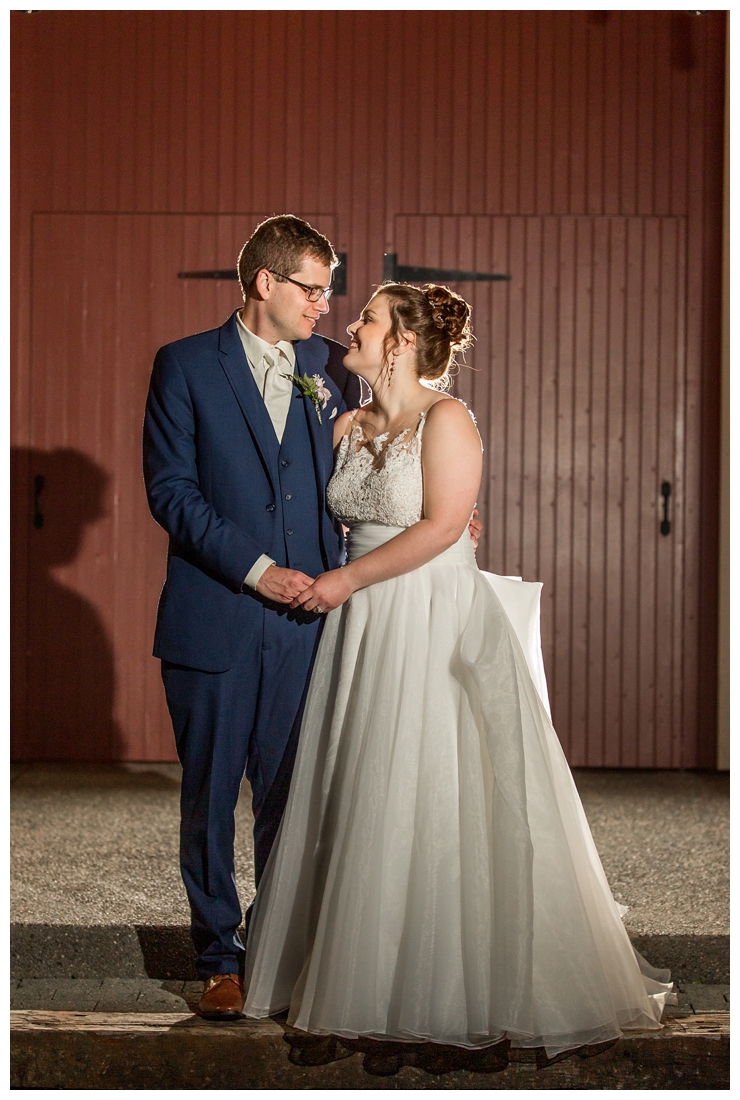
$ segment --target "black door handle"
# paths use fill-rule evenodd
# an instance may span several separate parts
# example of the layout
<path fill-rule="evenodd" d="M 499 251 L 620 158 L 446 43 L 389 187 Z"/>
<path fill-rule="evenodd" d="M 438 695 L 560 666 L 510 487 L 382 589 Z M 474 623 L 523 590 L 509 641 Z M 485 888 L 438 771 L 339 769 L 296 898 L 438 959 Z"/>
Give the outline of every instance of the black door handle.
<path fill-rule="evenodd" d="M 672 489 L 670 482 L 664 481 L 661 486 L 661 494 L 663 498 L 663 517 L 660 526 L 661 535 L 666 536 L 670 534 L 671 528 L 671 523 L 669 517 L 669 501 Z"/>
<path fill-rule="evenodd" d="M 44 517 L 40 509 L 40 496 L 45 487 L 45 477 L 39 474 L 34 477 L 34 509 L 33 524 L 36 529 L 41 529 L 44 524 Z"/>

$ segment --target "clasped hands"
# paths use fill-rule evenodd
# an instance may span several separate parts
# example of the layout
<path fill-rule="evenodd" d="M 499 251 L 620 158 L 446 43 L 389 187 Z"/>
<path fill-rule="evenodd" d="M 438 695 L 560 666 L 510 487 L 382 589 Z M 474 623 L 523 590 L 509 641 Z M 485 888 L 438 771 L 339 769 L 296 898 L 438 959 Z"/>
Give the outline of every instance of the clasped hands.
<path fill-rule="evenodd" d="M 288 605 L 292 608 L 301 608 L 305 611 L 320 614 L 332 610 L 346 600 L 354 590 L 347 570 L 340 568 L 324 573 L 314 579 L 299 571 L 270 564 L 257 583 L 257 591 L 271 601 Z"/>
<path fill-rule="evenodd" d="M 273 564 L 266 569 L 257 583 L 256 589 L 259 594 L 272 601 L 319 614 L 333 610 L 347 600 L 354 590 L 350 573 L 342 567 L 327 572 L 314 579 L 300 571 L 281 567 Z M 468 528 L 476 550 L 482 529 L 476 508 Z"/>

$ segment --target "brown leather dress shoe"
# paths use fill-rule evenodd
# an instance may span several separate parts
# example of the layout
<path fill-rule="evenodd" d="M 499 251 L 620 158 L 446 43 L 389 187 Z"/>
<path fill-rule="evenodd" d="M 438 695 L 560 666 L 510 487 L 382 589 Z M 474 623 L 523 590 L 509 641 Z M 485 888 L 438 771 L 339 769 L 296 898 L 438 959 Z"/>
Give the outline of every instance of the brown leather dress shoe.
<path fill-rule="evenodd" d="M 205 983 L 203 995 L 198 1004 L 198 1013 L 208 1020 L 229 1021 L 242 1018 L 245 996 L 242 980 L 238 974 L 219 974 L 211 976 Z"/>

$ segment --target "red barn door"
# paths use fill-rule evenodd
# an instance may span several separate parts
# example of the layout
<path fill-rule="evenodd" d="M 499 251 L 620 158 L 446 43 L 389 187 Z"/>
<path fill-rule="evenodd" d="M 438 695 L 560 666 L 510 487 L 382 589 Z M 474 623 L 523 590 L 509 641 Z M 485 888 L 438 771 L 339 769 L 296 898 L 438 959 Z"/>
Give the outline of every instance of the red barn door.
<path fill-rule="evenodd" d="M 486 450 L 481 504 L 486 532 L 478 555 L 484 569 L 543 580 L 543 641 L 555 723 L 571 764 L 599 766 L 696 767 L 698 506 L 697 413 L 689 397 L 700 367 L 686 359 L 686 234 L 684 218 L 673 217 L 406 216 L 396 218 L 397 263 L 511 275 L 511 281 L 452 284 L 472 303 L 476 342 L 451 391 L 468 402 L 475 412 Z M 670 535 L 661 534 L 663 482 L 669 483 Z"/>
<path fill-rule="evenodd" d="M 179 271 L 234 268 L 240 247 L 264 214 L 234 215 L 41 214 L 34 217 L 30 446 L 14 453 L 18 504 L 14 534 L 20 546 L 27 539 L 29 571 L 24 598 L 18 600 L 19 633 L 26 626 L 25 653 L 16 664 L 14 756 L 26 760 L 172 760 L 176 758 L 159 675 L 159 663 L 150 656 L 156 606 L 165 571 L 166 537 L 148 514 L 141 473 L 141 427 L 153 353 L 163 343 L 221 324 L 242 300 L 237 282 L 178 279 Z M 335 240 L 334 217 L 307 214 L 309 221 Z M 321 328 L 327 335 L 347 324 L 340 305 Z"/>

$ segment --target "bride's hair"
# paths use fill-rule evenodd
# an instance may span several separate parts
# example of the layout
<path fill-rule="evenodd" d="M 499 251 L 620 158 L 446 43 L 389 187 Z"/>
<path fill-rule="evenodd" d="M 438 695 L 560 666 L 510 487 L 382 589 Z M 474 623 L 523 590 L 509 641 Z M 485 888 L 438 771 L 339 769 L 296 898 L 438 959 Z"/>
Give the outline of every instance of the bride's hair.
<path fill-rule="evenodd" d="M 445 286 L 430 283 L 420 287 L 404 283 L 382 283 L 378 292 L 387 296 L 391 323 L 385 342 L 385 355 L 390 355 L 402 330 L 416 333 L 417 363 L 418 377 L 434 384 L 435 388 L 445 389 L 449 383 L 449 370 L 455 363 L 456 354 L 470 346 L 473 340 L 470 322 L 471 308 L 463 298 Z"/>

